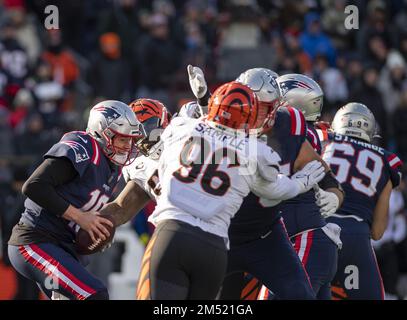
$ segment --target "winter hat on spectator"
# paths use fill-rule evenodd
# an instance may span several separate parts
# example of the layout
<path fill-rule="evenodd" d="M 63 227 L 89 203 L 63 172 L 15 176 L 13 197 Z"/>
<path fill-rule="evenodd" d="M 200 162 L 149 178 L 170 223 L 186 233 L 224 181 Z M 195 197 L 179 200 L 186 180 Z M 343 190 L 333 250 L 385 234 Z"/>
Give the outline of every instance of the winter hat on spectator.
<path fill-rule="evenodd" d="M 387 57 L 386 64 L 389 69 L 400 68 L 404 68 L 406 67 L 406 63 L 403 57 L 398 51 L 394 50 L 392 50 L 388 55 Z"/>
<path fill-rule="evenodd" d="M 120 47 L 121 49 L 121 42 L 120 38 L 116 33 L 110 32 L 109 33 L 105 33 L 101 35 L 99 40 L 101 49 L 104 54 L 108 57 L 112 59 L 116 59 L 120 57 L 121 52 Z"/>
<path fill-rule="evenodd" d="M 29 90 L 22 88 L 17 92 L 17 93 L 14 99 L 14 105 L 17 106 L 32 106 L 34 101 L 32 96 Z"/>

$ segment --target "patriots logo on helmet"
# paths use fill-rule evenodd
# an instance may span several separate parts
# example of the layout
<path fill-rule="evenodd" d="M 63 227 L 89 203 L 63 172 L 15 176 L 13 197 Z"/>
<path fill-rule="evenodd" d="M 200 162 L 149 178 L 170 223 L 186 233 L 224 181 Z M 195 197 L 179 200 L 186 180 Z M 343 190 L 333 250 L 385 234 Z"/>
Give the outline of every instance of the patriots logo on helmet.
<path fill-rule="evenodd" d="M 93 109 L 93 110 L 98 111 L 100 111 L 104 116 L 109 126 L 114 120 L 115 120 L 119 118 L 120 117 L 120 113 L 112 106 L 107 107 L 105 106 L 98 106 Z"/>
<path fill-rule="evenodd" d="M 310 90 L 313 88 L 306 83 L 298 80 L 288 80 L 281 83 L 280 84 L 280 88 L 282 95 L 284 95 L 290 90 L 296 88 L 304 88 Z"/>

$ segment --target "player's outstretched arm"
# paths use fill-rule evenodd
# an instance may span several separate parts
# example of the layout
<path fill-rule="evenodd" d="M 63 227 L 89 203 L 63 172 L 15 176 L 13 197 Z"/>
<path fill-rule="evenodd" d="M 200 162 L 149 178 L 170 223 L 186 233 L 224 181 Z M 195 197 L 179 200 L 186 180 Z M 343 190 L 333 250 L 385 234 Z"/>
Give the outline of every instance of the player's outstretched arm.
<path fill-rule="evenodd" d="M 125 187 L 119 195 L 114 201 L 109 203 L 104 206 L 100 212 L 100 214 L 105 215 L 112 215 L 116 226 L 118 226 L 125 223 L 135 216 L 150 200 L 150 198 L 146 192 L 136 183 L 130 180 L 127 183 Z"/>
<path fill-rule="evenodd" d="M 197 100 L 198 104 L 203 107 L 207 106 L 210 97 L 210 93 L 208 89 L 204 74 L 201 68 L 190 65 L 188 65 L 187 68 L 188 75 L 189 79 L 189 83 L 192 91 Z"/>
<path fill-rule="evenodd" d="M 324 177 L 324 168 L 320 161 L 312 161 L 290 178 L 280 173 L 273 182 L 268 181 L 264 179 L 258 179 L 252 189 L 253 193 L 261 197 L 271 200 L 278 200 L 283 201 L 295 197 L 299 194 L 308 191 Z"/>
<path fill-rule="evenodd" d="M 383 235 L 387 227 L 388 221 L 389 202 L 392 189 L 392 182 L 388 180 L 388 182 L 380 195 L 375 208 L 373 216 L 373 220 L 371 228 L 371 236 L 373 240 L 379 240 Z"/>

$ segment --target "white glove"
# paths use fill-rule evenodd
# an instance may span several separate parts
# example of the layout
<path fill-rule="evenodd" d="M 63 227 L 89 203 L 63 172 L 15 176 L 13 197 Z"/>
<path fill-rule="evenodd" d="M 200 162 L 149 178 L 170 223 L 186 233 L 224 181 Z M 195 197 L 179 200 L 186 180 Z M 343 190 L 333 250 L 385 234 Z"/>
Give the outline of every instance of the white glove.
<path fill-rule="evenodd" d="M 339 207 L 339 199 L 336 194 L 332 192 L 328 192 L 323 190 L 318 187 L 319 188 L 315 188 L 316 204 L 320 207 L 320 211 L 321 215 L 325 218 L 329 217 L 336 212 Z"/>
<path fill-rule="evenodd" d="M 178 114 L 178 116 L 180 116 L 189 119 L 187 118 L 192 118 L 196 119 L 201 117 L 204 116 L 203 110 L 202 109 L 198 104 L 196 101 L 192 101 L 183 105 L 180 110 Z"/>
<path fill-rule="evenodd" d="M 291 178 L 291 180 L 297 182 L 300 188 L 300 192 L 298 193 L 303 193 L 310 190 L 313 186 L 323 179 L 325 175 L 325 169 L 320 161 L 314 160 L 305 165 L 303 169 L 295 173 Z"/>
<path fill-rule="evenodd" d="M 191 65 L 187 65 L 187 70 L 189 78 L 189 83 L 192 91 L 194 95 L 197 99 L 204 97 L 204 96 L 207 92 L 207 84 L 204 75 L 203 71 L 198 67 L 195 67 Z"/>

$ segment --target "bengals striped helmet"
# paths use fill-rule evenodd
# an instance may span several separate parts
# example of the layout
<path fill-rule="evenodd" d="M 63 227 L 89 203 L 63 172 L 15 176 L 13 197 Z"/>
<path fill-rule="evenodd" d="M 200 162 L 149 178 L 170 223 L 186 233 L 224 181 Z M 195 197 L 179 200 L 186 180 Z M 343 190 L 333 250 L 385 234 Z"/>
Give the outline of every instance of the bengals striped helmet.
<path fill-rule="evenodd" d="M 158 144 L 162 131 L 166 128 L 170 121 L 171 115 L 165 106 L 160 101 L 146 98 L 140 98 L 128 104 L 135 114 L 137 118 L 142 124 L 146 133 L 146 137 L 138 141 L 137 146 L 142 154 L 146 156 L 151 156 L 155 154 L 159 156 L 156 152 L 160 152 L 160 144 Z"/>
<path fill-rule="evenodd" d="M 259 114 L 259 106 L 256 94 L 246 85 L 233 81 L 220 86 L 211 97 L 209 102 L 207 119 L 223 126 L 234 129 L 242 129 L 248 133 L 250 130 L 257 129 L 261 129 L 265 121 L 266 117 Z"/>

